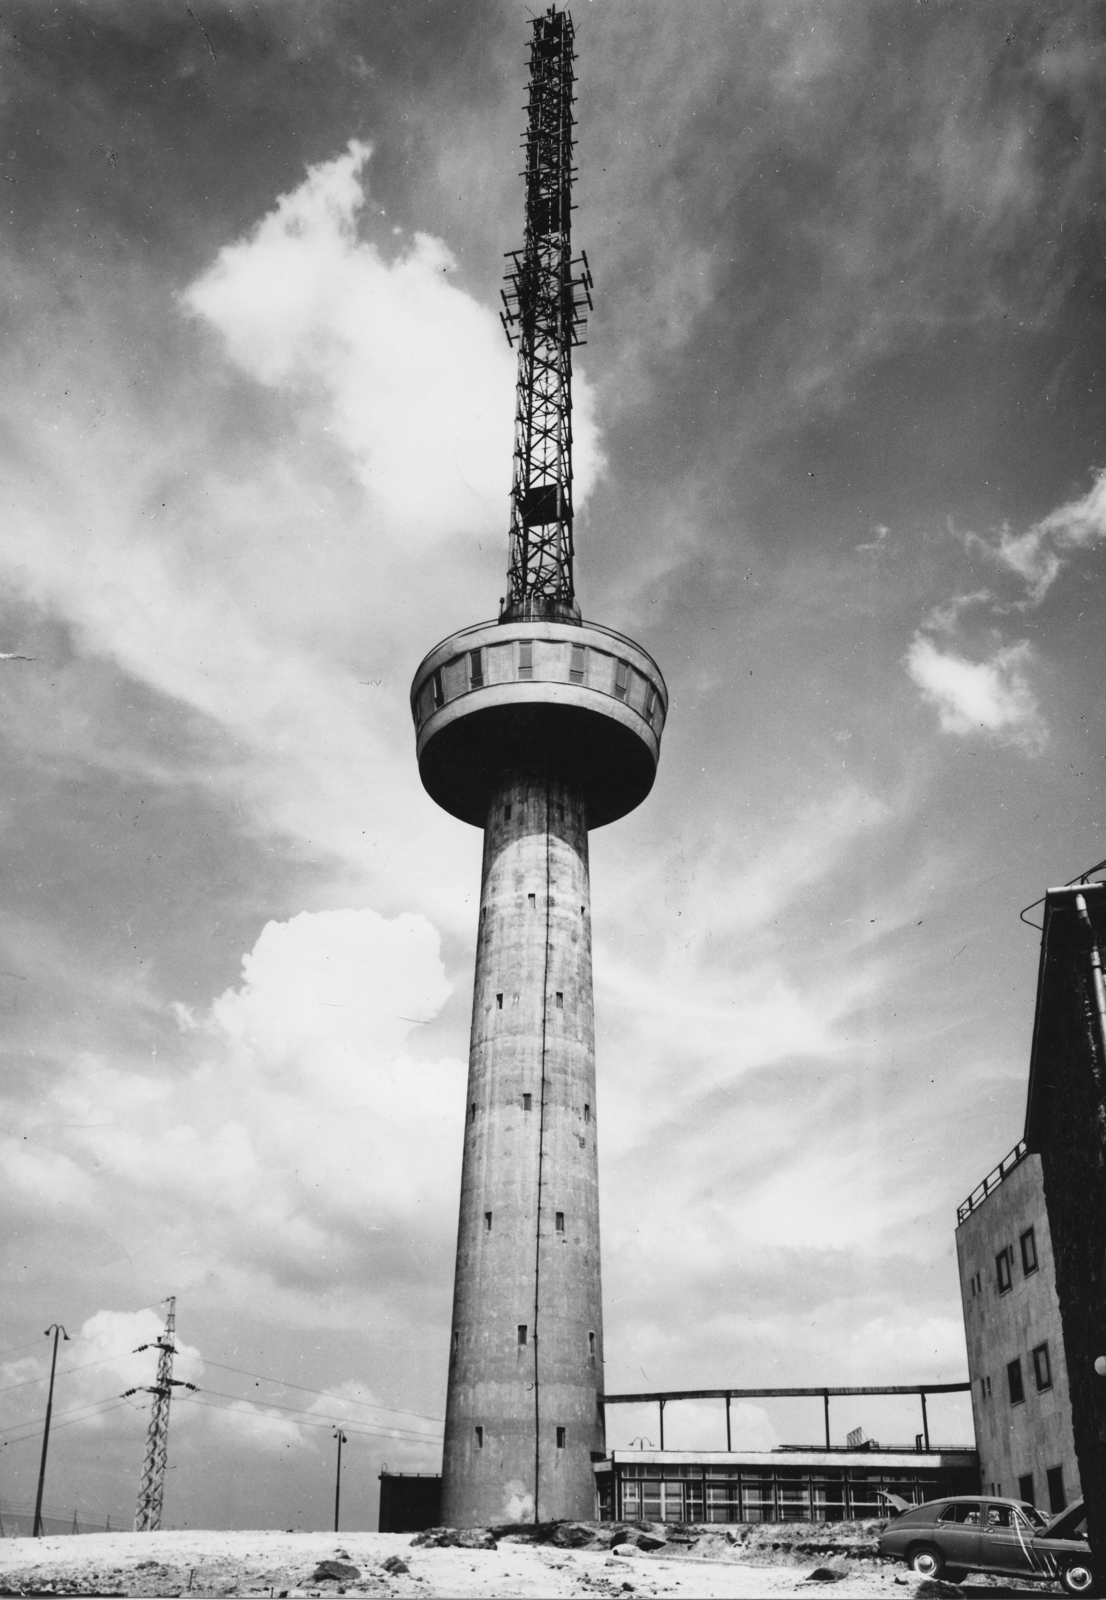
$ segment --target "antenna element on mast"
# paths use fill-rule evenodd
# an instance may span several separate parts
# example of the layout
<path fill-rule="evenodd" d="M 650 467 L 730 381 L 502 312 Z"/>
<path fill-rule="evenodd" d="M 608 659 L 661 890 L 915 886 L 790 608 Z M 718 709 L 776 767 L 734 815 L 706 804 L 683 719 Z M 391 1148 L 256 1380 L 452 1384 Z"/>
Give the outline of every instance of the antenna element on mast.
<path fill-rule="evenodd" d="M 571 396 L 572 347 L 581 343 L 592 283 L 586 255 L 571 259 L 571 223 L 574 31 L 570 15 L 552 8 L 534 20 L 530 54 L 529 120 L 525 138 L 526 220 L 523 250 L 510 252 L 501 318 L 510 343 L 519 343 L 508 589 L 499 620 L 508 622 L 546 617 L 568 622 L 580 620 L 573 579 L 573 544 Z"/>

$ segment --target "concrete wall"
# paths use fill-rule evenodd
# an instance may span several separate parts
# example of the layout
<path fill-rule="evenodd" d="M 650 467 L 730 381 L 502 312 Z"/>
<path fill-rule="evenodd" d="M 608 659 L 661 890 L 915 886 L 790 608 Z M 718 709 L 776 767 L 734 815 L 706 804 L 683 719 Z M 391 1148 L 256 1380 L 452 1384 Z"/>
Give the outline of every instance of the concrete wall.
<path fill-rule="evenodd" d="M 581 799 L 564 783 L 537 773 L 514 773 L 501 783 L 488 813 L 485 837 L 443 1468 L 443 1521 L 452 1526 L 594 1516 L 595 1491 L 592 1455 L 603 1452 L 601 1302 L 589 877 L 586 817 Z"/>
<path fill-rule="evenodd" d="M 974 1418 L 983 1491 L 1017 1497 L 1020 1477 L 1032 1473 L 1034 1502 L 1047 1513 L 1049 1504 L 1046 1471 L 1061 1466 L 1065 1496 L 1069 1503 L 1080 1492 L 1053 1250 L 1044 1198 L 1040 1157 L 1028 1154 L 958 1227 L 956 1237 Z M 1032 1349 L 1046 1343 L 1053 1386 L 1039 1392 L 1035 1378 Z M 1025 1400 L 1019 1404 L 1011 1403 L 1006 1366 L 1019 1357 Z M 1038 1264 L 1036 1272 L 1025 1274 L 1020 1239 L 1032 1227 Z M 1010 1289 L 1000 1293 L 996 1256 L 1010 1251 Z"/>

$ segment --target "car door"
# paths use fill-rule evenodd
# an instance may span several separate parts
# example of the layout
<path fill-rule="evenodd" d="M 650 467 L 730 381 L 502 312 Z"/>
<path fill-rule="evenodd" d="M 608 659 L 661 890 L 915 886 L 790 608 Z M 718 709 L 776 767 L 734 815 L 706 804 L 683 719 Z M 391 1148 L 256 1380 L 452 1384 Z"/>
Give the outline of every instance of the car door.
<path fill-rule="evenodd" d="M 1008 1504 L 991 1503 L 985 1506 L 983 1524 L 981 1529 L 979 1565 L 988 1569 L 1001 1572 L 1034 1570 L 1033 1558 L 1030 1553 L 1030 1543 L 1034 1531 L 1019 1515 L 1016 1509 Z"/>
<path fill-rule="evenodd" d="M 946 1505 L 939 1514 L 933 1529 L 935 1545 L 939 1548 L 949 1567 L 976 1567 L 979 1561 L 980 1523 L 981 1505 L 979 1501 L 954 1501 Z"/>

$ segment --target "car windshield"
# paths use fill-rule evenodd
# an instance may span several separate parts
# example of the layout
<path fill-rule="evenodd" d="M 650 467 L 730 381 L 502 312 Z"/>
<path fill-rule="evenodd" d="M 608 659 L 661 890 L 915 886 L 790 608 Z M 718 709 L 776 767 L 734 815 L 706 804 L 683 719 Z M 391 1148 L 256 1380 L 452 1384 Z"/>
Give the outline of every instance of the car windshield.
<path fill-rule="evenodd" d="M 1047 1519 L 1032 1505 L 1028 1503 L 1022 1503 L 1018 1508 L 1025 1519 L 1036 1529 L 1041 1529 L 1048 1525 Z"/>

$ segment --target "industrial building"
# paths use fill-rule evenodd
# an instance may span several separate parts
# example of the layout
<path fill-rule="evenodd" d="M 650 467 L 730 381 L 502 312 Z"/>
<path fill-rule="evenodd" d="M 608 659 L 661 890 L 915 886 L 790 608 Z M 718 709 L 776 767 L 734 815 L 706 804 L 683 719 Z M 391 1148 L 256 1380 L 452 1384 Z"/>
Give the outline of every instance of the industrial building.
<path fill-rule="evenodd" d="M 1081 1492 L 1071 1421 L 1071 1407 L 1051 1234 L 1045 1202 L 1040 1159 L 1021 1141 L 959 1207 L 956 1240 L 975 1430 L 983 1492 L 1027 1499 L 1042 1508 L 1059 1511 Z"/>
<path fill-rule="evenodd" d="M 1089 872 L 1072 884 L 1048 890 L 1043 899 L 1040 958 L 1024 1138 L 1028 1151 L 1039 1159 L 1050 1232 L 1071 1406 L 1071 1425 L 1092 1550 L 1106 1550 L 1106 1006 L 1100 945 L 1106 933 L 1106 884 L 1088 882 Z"/>

